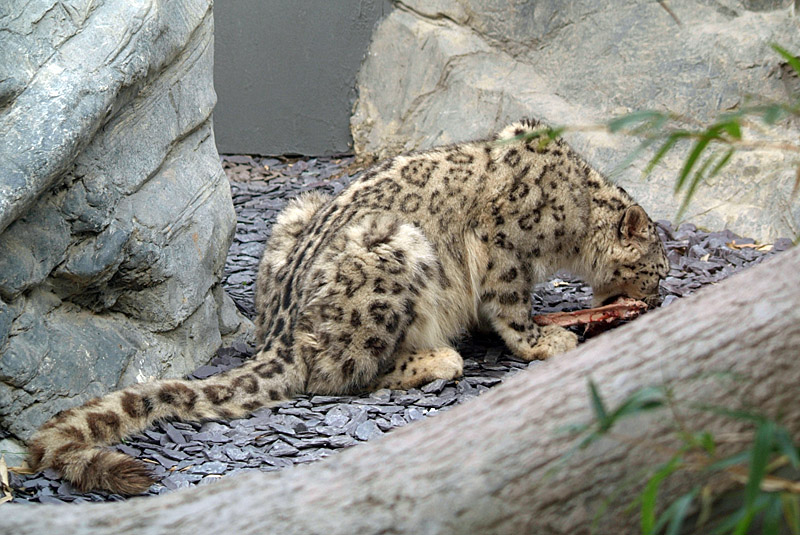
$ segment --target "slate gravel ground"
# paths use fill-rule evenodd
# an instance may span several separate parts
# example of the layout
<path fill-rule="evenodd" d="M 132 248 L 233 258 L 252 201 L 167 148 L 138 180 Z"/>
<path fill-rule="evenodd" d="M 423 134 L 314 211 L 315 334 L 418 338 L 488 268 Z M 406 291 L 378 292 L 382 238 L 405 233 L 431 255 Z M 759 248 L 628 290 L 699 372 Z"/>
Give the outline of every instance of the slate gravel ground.
<path fill-rule="evenodd" d="M 383 390 L 359 396 L 302 396 L 272 409 L 263 409 L 242 420 L 196 423 L 169 422 L 157 425 L 115 447 L 150 464 L 159 480 L 148 492 L 154 496 L 181 488 L 212 483 L 224 476 L 253 470 L 274 471 L 300 463 L 314 462 L 340 450 L 377 437 L 475 397 L 524 369 L 542 364 L 523 362 L 511 356 L 497 336 L 474 335 L 463 338 L 458 347 L 465 360 L 465 376 L 457 381 L 435 381 L 418 389 L 403 391 Z M 288 159 L 222 156 L 223 166 L 229 177 L 238 219 L 236 234 L 225 267 L 225 287 L 245 315 L 253 316 L 253 283 L 258 260 L 275 218 L 289 199 L 302 192 L 321 189 L 335 194 L 358 175 L 349 173 L 353 157 Z M 668 222 L 657 222 L 673 268 L 662 285 L 663 306 L 792 246 L 789 239 L 778 240 L 770 247 L 755 248 L 753 241 L 726 231 L 706 233 L 687 223 L 674 230 Z M 102 493 L 80 493 L 50 470 L 31 476 L 10 475 L 16 503 L 50 503 L 123 500 L 121 496 Z M 561 272 L 533 291 L 533 306 L 538 313 L 565 311 L 591 306 L 591 290 L 575 278 Z M 240 364 L 253 350 L 243 344 L 220 349 L 212 362 L 196 370 L 191 377 L 199 379 Z"/>

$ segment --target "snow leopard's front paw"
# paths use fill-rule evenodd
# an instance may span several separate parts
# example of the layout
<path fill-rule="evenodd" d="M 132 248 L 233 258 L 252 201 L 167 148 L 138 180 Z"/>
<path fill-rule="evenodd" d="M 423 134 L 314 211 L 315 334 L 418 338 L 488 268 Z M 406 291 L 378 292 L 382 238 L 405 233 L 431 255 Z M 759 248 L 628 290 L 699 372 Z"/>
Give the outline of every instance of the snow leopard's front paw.
<path fill-rule="evenodd" d="M 539 337 L 530 349 L 523 357 L 527 360 L 543 360 L 555 355 L 566 352 L 577 347 L 578 341 L 577 335 L 559 326 L 553 325 L 542 327 Z"/>
<path fill-rule="evenodd" d="M 404 389 L 417 388 L 436 379 L 453 380 L 463 375 L 463 359 L 457 351 L 449 347 L 443 347 L 434 349 L 399 355 L 392 370 L 386 375 L 378 379 L 373 389 L 385 388 L 394 389 Z"/>

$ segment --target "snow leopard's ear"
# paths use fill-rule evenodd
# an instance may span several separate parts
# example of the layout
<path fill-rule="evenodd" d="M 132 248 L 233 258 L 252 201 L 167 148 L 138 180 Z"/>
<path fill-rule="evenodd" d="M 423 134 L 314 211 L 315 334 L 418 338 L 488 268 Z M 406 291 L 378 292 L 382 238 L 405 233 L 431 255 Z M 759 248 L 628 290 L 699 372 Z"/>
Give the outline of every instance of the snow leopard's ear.
<path fill-rule="evenodd" d="M 638 205 L 632 205 L 626 209 L 619 223 L 619 234 L 622 241 L 623 245 L 637 245 L 648 237 L 649 218 L 644 210 Z"/>
<path fill-rule="evenodd" d="M 504 128 L 494 136 L 494 141 L 503 141 L 512 139 L 523 134 L 529 133 L 535 130 L 540 129 L 544 130 L 547 126 L 535 119 L 523 118 L 522 119 L 509 125 Z"/>

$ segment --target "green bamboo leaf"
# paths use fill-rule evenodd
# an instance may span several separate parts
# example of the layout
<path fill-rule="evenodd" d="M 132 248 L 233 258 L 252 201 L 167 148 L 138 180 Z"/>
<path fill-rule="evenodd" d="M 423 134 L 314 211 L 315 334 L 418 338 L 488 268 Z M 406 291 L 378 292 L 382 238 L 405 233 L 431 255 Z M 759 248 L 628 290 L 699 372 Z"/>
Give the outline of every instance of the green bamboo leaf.
<path fill-rule="evenodd" d="M 694 188 L 691 188 L 691 192 L 687 191 L 682 200 L 675 217 L 676 221 L 680 222 L 685 214 L 685 213 L 688 208 L 691 201 L 691 196 L 693 192 Z"/>
<path fill-rule="evenodd" d="M 741 127 L 737 119 L 730 119 L 729 121 L 725 122 L 720 125 L 723 130 L 731 137 L 737 140 L 740 140 L 742 136 L 741 131 Z"/>
<path fill-rule="evenodd" d="M 522 140 L 523 141 L 527 142 L 535 139 L 539 139 L 546 135 L 547 131 L 545 130 L 534 130 L 536 131 L 531 131 L 520 134 L 507 139 L 500 140 L 496 143 L 503 144 L 510 143 Z"/>
<path fill-rule="evenodd" d="M 527 142 L 536 139 L 540 139 L 540 143 L 547 144 L 561 135 L 567 128 L 564 126 L 551 127 L 547 126 L 530 131 L 500 141 L 501 144 L 513 142 L 521 140 Z"/>
<path fill-rule="evenodd" d="M 711 171 L 708 176 L 708 178 L 712 178 L 716 176 L 721 170 L 724 166 L 728 164 L 735 150 L 734 148 L 730 148 L 722 157 L 717 163 Z"/>
<path fill-rule="evenodd" d="M 690 505 L 698 493 L 698 489 L 695 489 L 688 493 L 682 496 L 672 503 L 665 513 L 669 512 L 670 522 L 664 535 L 678 535 L 685 519 Z"/>
<path fill-rule="evenodd" d="M 538 148 L 541 150 L 548 146 L 553 140 L 547 136 L 541 136 L 538 143 Z"/>
<path fill-rule="evenodd" d="M 709 465 L 705 469 L 704 471 L 715 472 L 727 469 L 727 468 L 745 463 L 750 458 L 751 454 L 749 449 L 719 460 Z"/>
<path fill-rule="evenodd" d="M 700 439 L 700 443 L 704 450 L 711 456 L 715 455 L 716 448 L 716 444 L 714 438 L 712 434 L 708 432 L 703 432 Z"/>
<path fill-rule="evenodd" d="M 691 201 L 698 186 L 705 178 L 705 173 L 707 169 L 716 158 L 718 153 L 715 153 L 708 157 L 707 157 L 694 174 L 685 194 L 676 216 L 676 219 L 680 220 Z"/>
<path fill-rule="evenodd" d="M 661 466 L 649 479 L 640 497 L 641 503 L 641 532 L 645 535 L 651 535 L 655 533 L 657 529 L 655 511 L 658 492 L 660 486 L 664 479 L 676 471 L 681 466 L 681 454 L 675 456 L 666 463 Z"/>
<path fill-rule="evenodd" d="M 737 121 L 730 121 L 725 127 L 726 132 L 733 138 L 736 140 L 742 140 L 741 124 Z"/>
<path fill-rule="evenodd" d="M 593 432 L 582 440 L 578 445 L 578 449 L 584 449 L 601 438 L 601 433 Z"/>
<path fill-rule="evenodd" d="M 642 110 L 632 112 L 628 114 L 617 117 L 607 122 L 607 128 L 611 133 L 615 133 L 629 126 L 642 123 L 663 124 L 668 117 L 664 114 L 660 112 L 651 110 Z"/>
<path fill-rule="evenodd" d="M 776 426 L 774 422 L 765 420 L 758 427 L 755 434 L 750 461 L 749 475 L 747 484 L 745 488 L 745 502 L 748 508 L 751 508 L 760 490 L 760 486 L 764 476 L 766 474 L 766 470 L 775 440 Z"/>
<path fill-rule="evenodd" d="M 599 424 L 601 432 L 607 431 L 611 426 L 611 422 L 609 420 L 607 411 L 595 383 L 589 378 L 590 399 L 591 397 L 592 406 Z"/>
<path fill-rule="evenodd" d="M 520 139 L 527 141 L 533 140 L 538 138 L 542 136 L 546 133 L 546 130 L 540 129 L 529 131 L 522 134 L 520 134 L 509 139 L 509 141 L 514 141 Z"/>
<path fill-rule="evenodd" d="M 771 105 L 764 108 L 762 112 L 762 120 L 765 124 L 770 125 L 774 124 L 784 116 L 785 111 L 782 105 Z"/>
<path fill-rule="evenodd" d="M 562 126 L 560 127 L 556 127 L 548 128 L 546 132 L 547 132 L 547 136 L 552 140 L 554 140 L 563 134 L 563 133 L 566 129 L 567 128 Z"/>
<path fill-rule="evenodd" d="M 742 510 L 744 514 L 740 521 L 736 525 L 732 533 L 734 535 L 746 535 L 758 511 L 755 507 L 751 508 L 747 507 Z"/>
<path fill-rule="evenodd" d="M 705 450 L 709 455 L 713 457 L 716 447 L 715 439 L 711 433 L 707 431 L 694 433 L 686 432 L 681 432 L 680 435 L 687 444 L 689 446 L 693 448 L 699 448 Z"/>
<path fill-rule="evenodd" d="M 656 138 L 648 138 L 643 141 L 621 162 L 611 171 L 610 175 L 612 178 L 619 175 L 622 171 L 631 165 L 641 154 L 644 151 L 652 145 L 656 140 Z"/>
<path fill-rule="evenodd" d="M 681 170 L 675 185 L 675 192 L 680 191 L 684 184 L 686 179 L 691 172 L 701 154 L 712 140 L 712 137 L 707 131 L 695 144 L 687 158 Z"/>
<path fill-rule="evenodd" d="M 610 420 L 614 421 L 622 417 L 654 409 L 663 407 L 665 403 L 665 396 L 663 388 L 655 387 L 645 387 L 635 392 L 620 404 L 609 416 Z"/>
<path fill-rule="evenodd" d="M 715 405 L 704 404 L 700 403 L 690 403 L 690 408 L 697 410 L 731 418 L 740 421 L 747 421 L 759 424 L 766 420 L 764 416 L 758 413 L 748 411 L 740 409 L 732 409 Z"/>
<path fill-rule="evenodd" d="M 795 445 L 788 431 L 783 426 L 778 426 L 775 432 L 775 437 L 779 452 L 787 457 L 794 468 L 800 467 L 800 455 L 798 446 Z"/>
<path fill-rule="evenodd" d="M 758 498 L 752 510 L 743 507 L 736 510 L 728 516 L 723 516 L 720 522 L 710 531 L 706 535 L 717 535 L 735 533 L 738 535 L 744 535 L 757 514 L 766 507 L 768 499 L 767 494 L 761 494 Z"/>
<path fill-rule="evenodd" d="M 732 513 L 730 516 L 724 517 L 723 515 L 721 522 L 715 525 L 713 529 L 707 535 L 720 535 L 726 533 L 730 533 L 746 516 L 747 511 L 743 508 L 740 508 Z"/>
<path fill-rule="evenodd" d="M 543 149 L 561 135 L 566 129 L 565 127 L 549 127 L 544 130 L 542 130 L 540 135 L 538 136 L 539 142 L 538 144 L 540 149 Z"/>
<path fill-rule="evenodd" d="M 769 495 L 769 499 L 763 515 L 763 520 L 762 535 L 779 535 L 782 515 L 782 502 L 779 494 L 773 493 Z"/>
<path fill-rule="evenodd" d="M 794 55 L 776 43 L 772 43 L 771 48 L 780 54 L 794 70 L 800 76 L 800 60 Z"/>
<path fill-rule="evenodd" d="M 677 134 L 673 133 L 667 139 L 648 163 L 643 172 L 643 177 L 646 177 L 650 175 L 655 167 L 674 146 L 681 137 Z"/>
<path fill-rule="evenodd" d="M 583 423 L 571 423 L 573 424 L 568 424 L 558 427 L 556 432 L 563 435 L 564 434 L 573 435 L 582 433 L 590 427 L 589 424 Z"/>
<path fill-rule="evenodd" d="M 793 535 L 800 535 L 800 496 L 786 492 L 781 494 L 781 502 L 782 502 L 784 518 Z"/>
<path fill-rule="evenodd" d="M 718 152 L 714 152 L 704 160 L 700 166 L 695 172 L 693 178 L 693 182 L 702 181 L 705 177 L 705 172 L 717 158 L 720 154 Z"/>

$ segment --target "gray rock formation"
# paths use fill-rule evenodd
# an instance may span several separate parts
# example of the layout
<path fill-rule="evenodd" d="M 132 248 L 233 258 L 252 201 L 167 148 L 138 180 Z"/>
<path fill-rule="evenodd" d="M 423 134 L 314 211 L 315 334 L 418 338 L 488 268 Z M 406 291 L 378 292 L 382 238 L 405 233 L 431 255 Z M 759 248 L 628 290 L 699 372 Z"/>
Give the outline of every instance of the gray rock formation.
<path fill-rule="evenodd" d="M 225 336 L 246 336 L 247 326 L 218 284 L 235 223 L 229 187 L 216 151 L 210 117 L 216 98 L 212 87 L 213 24 L 211 0 L 76 0 L 68 2 L 11 0 L 0 6 L 0 184 L 0 429 L 24 439 L 52 413 L 123 385 L 153 377 L 183 375 L 209 359 Z"/>
<path fill-rule="evenodd" d="M 771 98 L 786 98 L 792 82 L 781 68 L 782 59 L 767 46 L 773 41 L 800 53 L 800 17 L 793 15 L 792 0 L 675 0 L 667 3 L 681 25 L 658 3 L 639 0 L 511 0 L 402 0 L 376 31 L 358 80 L 359 95 L 350 124 L 357 154 L 382 157 L 409 150 L 489 135 L 508 122 L 528 115 L 555 125 L 591 125 L 637 109 L 668 110 L 701 120 L 743 104 L 750 93 Z M 764 239 L 800 233 L 800 203 L 788 201 L 795 173 L 789 155 L 767 151 L 737 154 L 724 175 L 700 191 L 685 218 L 701 225 L 717 229 L 725 227 Z M 672 192 L 681 158 L 672 157 L 647 181 L 641 180 L 642 161 L 615 178 L 658 218 L 673 218 L 680 201 Z M 607 173 L 616 168 L 637 145 L 636 140 L 597 133 L 573 133 L 566 136 L 589 161 Z M 800 131 L 792 126 L 781 134 L 795 141 Z"/>

